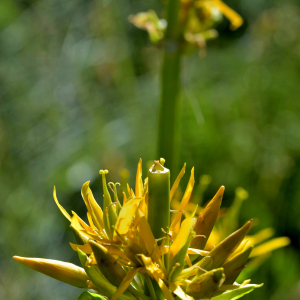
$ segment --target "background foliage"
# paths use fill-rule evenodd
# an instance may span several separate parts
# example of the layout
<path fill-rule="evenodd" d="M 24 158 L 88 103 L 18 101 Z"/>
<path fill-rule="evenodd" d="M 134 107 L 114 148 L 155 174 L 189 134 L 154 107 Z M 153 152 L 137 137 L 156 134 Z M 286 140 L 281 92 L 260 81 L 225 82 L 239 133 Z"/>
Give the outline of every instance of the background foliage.
<path fill-rule="evenodd" d="M 0 299 L 76 299 L 80 291 L 32 271 L 12 260 L 13 255 L 51 258 L 79 263 L 67 242 L 74 240 L 67 222 L 59 212 L 52 198 L 52 187 L 56 185 L 60 201 L 67 210 L 85 211 L 80 195 L 81 184 L 90 179 L 97 198 L 101 202 L 102 194 L 98 172 L 100 168 L 108 168 L 110 172 L 109 180 L 119 180 L 121 168 L 127 167 L 133 173 L 139 158 L 143 158 L 145 171 L 147 161 L 154 158 L 158 115 L 160 51 L 150 44 L 146 33 L 135 28 L 127 20 L 128 15 L 151 8 L 161 12 L 161 1 L 63 0 L 1 0 L 0 5 L 0 154 L 1 166 L 0 181 L 1 199 L 0 222 Z M 205 195 L 207 201 L 223 183 L 226 187 L 224 206 L 229 206 L 233 199 L 235 187 L 242 186 L 251 194 L 243 206 L 240 223 L 253 217 L 261 220 L 253 232 L 268 226 L 274 226 L 277 236 L 284 235 L 291 237 L 291 246 L 276 251 L 258 271 L 252 280 L 253 284 L 265 282 L 265 286 L 243 299 L 299 299 L 300 295 L 300 221 L 300 101 L 300 9 L 298 1 L 238 0 L 225 1 L 243 16 L 245 23 L 237 32 L 230 32 L 226 19 L 219 26 L 220 38 L 208 43 L 208 55 L 203 60 L 196 54 L 184 58 L 182 101 L 182 163 L 186 161 L 189 168 L 195 165 L 196 175 L 209 174 L 214 179 Z"/>

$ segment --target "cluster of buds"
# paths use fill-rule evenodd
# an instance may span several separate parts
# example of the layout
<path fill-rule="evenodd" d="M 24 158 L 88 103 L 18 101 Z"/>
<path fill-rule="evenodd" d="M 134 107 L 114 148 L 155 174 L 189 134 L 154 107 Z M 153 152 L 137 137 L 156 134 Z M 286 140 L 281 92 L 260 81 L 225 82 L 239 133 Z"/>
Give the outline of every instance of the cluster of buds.
<path fill-rule="evenodd" d="M 77 299 L 98 299 L 101 295 L 113 300 L 134 300 L 138 299 L 149 300 L 163 299 L 172 300 L 176 297 L 187 300 L 212 298 L 216 300 L 229 299 L 236 299 L 262 285 L 249 284 L 250 280 L 246 280 L 239 284 L 235 281 L 243 269 L 253 249 L 252 240 L 246 236 L 252 221 L 249 221 L 217 244 L 211 247 L 209 238 L 220 213 L 220 208 L 224 189 L 223 185 L 210 202 L 202 210 L 195 204 L 192 212 L 186 212 L 195 182 L 193 168 L 184 194 L 176 209 L 170 209 L 174 196 L 185 171 L 185 165 L 176 179 L 171 189 L 170 186 L 170 171 L 164 167 L 164 159 L 153 163 L 148 172 L 148 176 L 143 182 L 142 175 L 142 160 L 138 164 L 134 191 L 127 183 L 127 191 L 123 193 L 123 200 L 119 201 L 117 184 L 106 183 L 107 170 L 101 170 L 103 189 L 103 210 L 97 203 L 89 186 L 89 182 L 84 183 L 81 191 L 82 197 L 86 205 L 88 225 L 74 212 L 70 215 L 58 202 L 55 187 L 53 193 L 54 199 L 61 212 L 68 220 L 76 238 L 77 244 L 69 243 L 78 254 L 82 268 L 69 263 L 45 259 L 13 257 L 18 261 L 33 269 L 49 276 L 77 287 L 93 290 L 92 292 L 86 291 Z M 112 189 L 113 201 L 108 188 Z"/>
<path fill-rule="evenodd" d="M 218 33 L 215 28 L 222 20 L 224 15 L 231 23 L 230 28 L 234 31 L 243 24 L 243 19 L 233 10 L 220 0 L 181 0 L 179 16 L 179 27 L 182 28 L 181 33 L 181 37 L 184 42 L 182 46 L 184 52 L 188 53 L 196 47 L 200 48 L 200 55 L 204 56 L 206 52 L 206 41 L 217 38 L 218 37 Z M 167 21 L 164 19 L 160 19 L 152 9 L 147 12 L 143 12 L 129 16 L 129 21 L 139 28 L 148 31 L 151 42 L 157 44 L 163 41 L 167 25 Z"/>

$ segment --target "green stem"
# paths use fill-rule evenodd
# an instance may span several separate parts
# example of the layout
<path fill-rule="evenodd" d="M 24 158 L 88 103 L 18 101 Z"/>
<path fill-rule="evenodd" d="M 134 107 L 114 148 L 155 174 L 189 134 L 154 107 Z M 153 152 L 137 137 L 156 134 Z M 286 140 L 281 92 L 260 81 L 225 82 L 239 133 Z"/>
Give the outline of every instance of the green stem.
<path fill-rule="evenodd" d="M 156 300 L 157 299 L 156 294 L 154 288 L 152 284 L 152 282 L 148 274 L 146 274 L 144 275 L 146 283 L 148 287 L 149 292 L 152 300 Z"/>
<path fill-rule="evenodd" d="M 166 159 L 167 166 L 171 169 L 173 174 L 176 174 L 178 170 L 178 164 L 180 149 L 180 116 L 180 100 L 179 96 L 180 90 L 181 52 L 180 45 L 182 37 L 180 31 L 179 15 L 180 5 L 180 0 L 169 0 L 166 6 L 168 24 L 165 35 L 162 71 L 161 78 L 161 94 L 159 120 L 158 143 L 158 156 Z"/>

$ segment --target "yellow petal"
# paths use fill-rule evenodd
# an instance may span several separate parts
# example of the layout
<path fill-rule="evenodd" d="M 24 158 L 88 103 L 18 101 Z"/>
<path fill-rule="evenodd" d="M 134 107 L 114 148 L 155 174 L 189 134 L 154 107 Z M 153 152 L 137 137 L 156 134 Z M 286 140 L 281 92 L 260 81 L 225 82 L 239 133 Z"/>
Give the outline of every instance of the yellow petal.
<path fill-rule="evenodd" d="M 186 254 L 186 262 L 188 263 L 189 267 L 192 267 L 192 264 L 188 254 Z"/>
<path fill-rule="evenodd" d="M 157 282 L 162 291 L 164 295 L 167 300 L 174 300 L 174 299 L 168 288 L 165 284 L 163 280 L 159 279 L 158 278 Z"/>
<path fill-rule="evenodd" d="M 194 178 L 194 166 L 191 171 L 191 175 L 185 192 L 182 200 L 179 207 L 180 212 L 177 212 L 175 217 L 171 224 L 170 229 L 170 231 L 178 232 L 179 227 L 178 226 L 180 223 L 181 218 L 183 211 L 188 203 L 189 200 L 194 186 L 195 181 Z"/>
<path fill-rule="evenodd" d="M 191 171 L 191 175 L 186 189 L 182 200 L 180 206 L 180 210 L 183 210 L 186 206 L 190 198 L 194 185 L 195 181 L 194 176 L 194 166 Z"/>
<path fill-rule="evenodd" d="M 186 163 L 184 163 L 184 165 L 182 169 L 176 179 L 171 189 L 170 194 L 170 201 L 171 201 L 175 193 L 175 192 L 179 185 L 181 179 L 185 173 Z"/>
<path fill-rule="evenodd" d="M 131 241 L 136 243 L 139 244 L 139 238 L 137 234 L 138 226 L 140 221 L 140 217 L 143 216 L 143 215 L 138 208 L 135 215 L 135 216 L 130 227 L 128 231 L 127 236 Z"/>
<path fill-rule="evenodd" d="M 125 203 L 122 208 L 119 214 L 115 227 L 116 231 L 121 235 L 126 235 L 130 227 L 134 216 L 135 216 L 138 206 L 139 202 L 143 199 L 141 198 L 133 198 Z M 117 233 L 115 231 L 114 236 L 117 236 Z"/>
<path fill-rule="evenodd" d="M 170 282 L 169 285 L 169 287 L 173 293 L 174 293 L 180 298 L 184 300 L 193 300 L 194 298 L 186 294 L 179 285 L 172 282 Z"/>
<path fill-rule="evenodd" d="M 153 254 L 151 256 L 156 263 L 158 263 L 160 262 L 159 255 L 159 248 L 157 247 L 156 246 L 154 250 L 154 245 L 155 247 L 156 243 L 154 236 L 152 232 L 149 224 L 144 216 L 142 216 L 139 221 L 139 233 L 140 235 L 143 240 L 145 247 L 149 255 Z"/>
<path fill-rule="evenodd" d="M 142 254 L 143 255 L 140 255 L 141 258 L 147 271 L 149 272 L 152 277 L 158 281 L 160 279 L 165 279 L 165 276 L 163 272 L 151 258 L 146 256 Z"/>
<path fill-rule="evenodd" d="M 250 245 L 249 243 L 249 239 L 244 239 L 240 244 L 236 250 L 227 258 L 230 259 L 243 251 L 246 245 Z"/>
<path fill-rule="evenodd" d="M 229 7 L 222 1 L 220 0 L 211 0 L 211 2 L 217 6 L 225 17 L 231 22 L 231 26 L 230 26 L 232 30 L 236 30 L 238 28 L 243 24 L 243 20 L 242 17 Z"/>
<path fill-rule="evenodd" d="M 290 239 L 287 237 L 280 237 L 271 240 L 253 249 L 253 250 L 251 253 L 250 257 L 260 256 L 279 248 L 284 247 L 290 244 Z"/>
<path fill-rule="evenodd" d="M 83 184 L 81 191 L 81 194 L 88 210 L 90 213 L 95 223 L 97 228 L 101 230 L 102 229 L 104 228 L 103 215 L 102 209 L 101 208 L 96 201 L 91 190 L 89 186 L 90 181 L 88 181 Z"/>
<path fill-rule="evenodd" d="M 123 192 L 123 205 L 127 202 L 127 198 L 125 192 Z"/>
<path fill-rule="evenodd" d="M 77 248 L 81 250 L 82 251 L 87 254 L 91 254 L 92 252 L 92 250 L 89 244 L 87 243 L 88 244 L 81 245 L 70 243 L 70 245 L 74 251 L 77 251 Z"/>
<path fill-rule="evenodd" d="M 136 176 L 135 191 L 136 198 L 137 197 L 142 197 L 143 193 L 143 189 L 142 172 L 142 159 L 140 159 L 138 164 Z"/>
<path fill-rule="evenodd" d="M 124 278 L 121 283 L 117 290 L 111 299 L 112 300 L 117 300 L 126 290 L 130 284 L 134 277 L 137 273 L 139 269 L 138 268 L 134 268 L 129 270 Z"/>
<path fill-rule="evenodd" d="M 71 217 L 63 207 L 59 204 L 56 194 L 56 189 L 54 185 L 53 193 L 53 197 L 58 207 L 64 216 L 71 222 Z"/>
<path fill-rule="evenodd" d="M 183 221 L 180 229 L 172 245 L 171 244 L 170 255 L 170 260 L 171 262 L 174 257 L 184 245 L 186 242 L 191 232 L 191 228 L 192 229 L 195 222 L 196 221 L 195 218 L 188 218 Z"/>
<path fill-rule="evenodd" d="M 127 191 L 130 198 L 131 196 L 131 190 L 128 183 L 127 184 Z"/>
<path fill-rule="evenodd" d="M 88 222 L 89 222 L 91 228 L 97 230 L 97 228 L 94 224 L 93 220 L 90 213 L 88 212 L 87 213 Z"/>
<path fill-rule="evenodd" d="M 249 244 L 254 245 L 256 245 L 268 239 L 273 236 L 275 232 L 273 228 L 267 228 L 260 231 L 254 235 L 250 236 L 248 236 L 249 240 Z"/>
<path fill-rule="evenodd" d="M 74 211 L 72 211 L 73 217 L 72 215 L 71 224 L 75 229 L 80 230 L 84 229 L 85 230 L 88 232 L 93 233 L 93 229 L 84 222 Z"/>

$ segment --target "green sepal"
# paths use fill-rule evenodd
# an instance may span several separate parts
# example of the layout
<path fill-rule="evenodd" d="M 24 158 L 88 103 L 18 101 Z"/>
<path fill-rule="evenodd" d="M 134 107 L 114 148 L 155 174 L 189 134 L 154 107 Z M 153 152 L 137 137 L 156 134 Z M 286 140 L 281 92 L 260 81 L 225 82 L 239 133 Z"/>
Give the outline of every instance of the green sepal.
<path fill-rule="evenodd" d="M 233 290 L 227 291 L 220 295 L 215 297 L 211 298 L 211 300 L 234 300 L 238 299 L 251 292 L 255 289 L 263 286 L 263 284 L 258 285 L 252 284 L 248 284 L 240 288 Z"/>
<path fill-rule="evenodd" d="M 122 282 L 122 281 L 126 275 L 126 273 L 121 267 L 117 261 L 109 252 L 105 247 L 93 241 L 89 241 L 89 245 L 90 245 L 96 258 L 97 264 L 101 272 L 110 283 L 118 287 Z"/>
<path fill-rule="evenodd" d="M 100 271 L 98 267 L 96 265 L 92 265 L 91 267 L 86 266 L 87 261 L 88 259 L 86 254 L 82 251 L 78 249 L 77 248 L 78 255 L 82 266 L 85 270 L 92 282 L 102 294 L 110 298 L 112 297 L 115 292 L 116 292 L 117 288 L 108 281 Z M 119 298 L 119 300 L 136 300 L 136 299 L 133 295 L 126 291 L 126 292 L 122 294 Z"/>
<path fill-rule="evenodd" d="M 79 245 L 83 245 L 87 243 L 89 239 L 89 237 L 84 234 L 76 229 L 71 225 L 70 227 L 72 230 L 76 240 Z"/>
<path fill-rule="evenodd" d="M 101 300 L 99 299 L 103 300 L 105 300 L 107 299 L 99 294 L 89 293 L 91 292 L 86 291 L 82 293 L 77 299 L 78 300 L 91 300 L 96 299 Z"/>
<path fill-rule="evenodd" d="M 192 281 L 186 288 L 186 293 L 196 299 L 205 299 L 209 298 L 209 299 L 217 292 L 219 287 L 224 283 L 225 277 L 223 272 L 223 268 L 218 268 L 205 273 L 201 275 L 196 276 Z"/>

